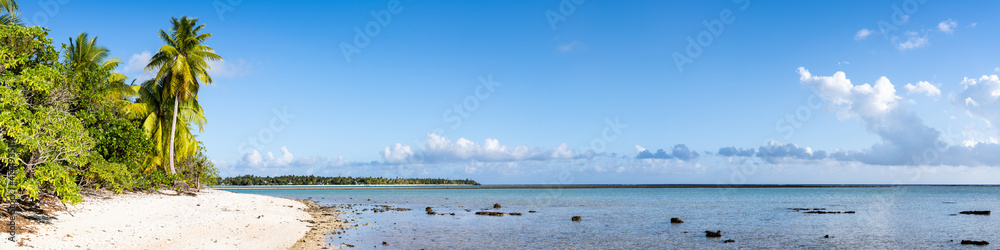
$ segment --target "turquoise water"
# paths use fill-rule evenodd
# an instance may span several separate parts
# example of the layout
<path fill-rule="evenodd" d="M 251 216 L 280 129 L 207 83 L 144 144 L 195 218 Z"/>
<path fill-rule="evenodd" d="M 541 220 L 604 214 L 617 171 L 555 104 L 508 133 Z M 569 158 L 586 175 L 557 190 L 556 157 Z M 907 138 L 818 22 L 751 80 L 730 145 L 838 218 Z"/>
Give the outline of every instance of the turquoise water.
<path fill-rule="evenodd" d="M 795 188 L 685 188 L 539 189 L 477 189 L 461 190 L 445 189 L 269 190 L 234 190 L 230 191 L 300 199 L 309 197 L 323 204 L 363 204 L 354 207 L 360 215 L 352 212 L 341 217 L 362 225 L 328 241 L 335 244 L 345 243 L 361 247 L 381 246 L 382 241 L 389 243 L 391 248 L 421 249 L 466 248 L 820 248 L 962 248 L 960 240 L 983 240 L 991 242 L 987 249 L 995 249 L 1000 242 L 1000 220 L 993 216 L 957 214 L 967 210 L 997 210 L 1000 206 L 1000 187 L 988 186 L 963 187 L 959 186 L 909 186 L 905 187 Z M 808 214 L 788 208 L 824 208 L 828 211 L 855 211 L 855 214 Z M 414 210 L 377 213 L 363 210 L 377 204 L 409 208 Z M 483 216 L 472 213 L 487 208 L 491 211 L 520 212 L 522 216 Z M 722 230 L 722 238 L 705 238 L 705 230 Z M 423 209 L 429 206 L 439 213 L 453 213 L 457 215 L 427 215 Z M 670 224 L 670 217 L 682 218 L 683 224 Z M 571 216 L 582 216 L 582 222 L 571 222 Z M 491 209 L 498 202 L 503 208 Z M 731 238 L 735 243 L 722 243 Z"/>

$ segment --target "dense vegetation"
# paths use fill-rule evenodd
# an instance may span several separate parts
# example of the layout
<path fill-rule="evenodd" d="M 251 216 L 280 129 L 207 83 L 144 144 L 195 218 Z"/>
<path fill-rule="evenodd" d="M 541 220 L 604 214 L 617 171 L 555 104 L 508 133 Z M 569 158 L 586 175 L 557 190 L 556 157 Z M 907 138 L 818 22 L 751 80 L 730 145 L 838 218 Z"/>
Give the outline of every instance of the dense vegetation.
<path fill-rule="evenodd" d="M 240 186 L 253 185 L 381 185 L 386 184 L 391 185 L 414 184 L 450 184 L 481 185 L 475 181 L 467 179 L 463 180 L 456 180 L 433 178 L 408 178 L 404 179 L 398 178 L 368 177 L 332 177 L 304 176 L 296 176 L 292 175 L 272 177 L 263 177 L 250 175 L 235 177 L 229 177 L 222 179 L 219 183 L 225 185 L 236 185 Z"/>
<path fill-rule="evenodd" d="M 83 33 L 56 48 L 45 27 L 26 27 L 20 19 L 17 4 L 12 0 L 0 0 L 0 121 L 0 196 L 3 203 L 21 200 L 37 200 L 43 196 L 52 195 L 64 202 L 80 202 L 80 188 L 104 188 L 117 192 L 158 188 L 164 186 L 214 184 L 219 174 L 192 132 L 193 125 L 201 127 L 207 122 L 197 101 L 198 86 L 212 82 L 208 74 L 206 60 L 221 60 L 205 42 L 212 34 L 200 31 L 205 27 L 192 18 L 172 18 L 169 31 L 159 30 L 159 36 L 164 43 L 145 69 L 158 73 L 156 77 L 137 85 L 115 70 L 121 65 L 121 59 L 109 58 L 110 50 L 97 44 L 97 38 Z"/>

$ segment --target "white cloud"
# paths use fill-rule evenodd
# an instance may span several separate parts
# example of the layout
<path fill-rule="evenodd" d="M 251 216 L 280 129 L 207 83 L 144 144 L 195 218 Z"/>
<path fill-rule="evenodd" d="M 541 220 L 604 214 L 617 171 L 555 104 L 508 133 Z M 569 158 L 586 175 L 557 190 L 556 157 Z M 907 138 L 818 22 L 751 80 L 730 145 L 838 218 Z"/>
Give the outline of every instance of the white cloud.
<path fill-rule="evenodd" d="M 893 84 L 885 77 L 879 78 L 874 86 L 867 84 L 853 85 L 844 72 L 838 71 L 832 76 L 814 76 L 804 68 L 800 67 L 798 71 L 802 85 L 816 90 L 821 97 L 831 101 L 832 108 L 842 117 L 859 117 L 869 132 L 876 134 L 883 140 L 870 149 L 855 154 L 851 157 L 867 164 L 884 165 L 908 165 L 914 156 L 929 148 L 935 148 L 939 142 L 940 132 L 925 125 L 922 120 L 902 104 L 902 98 L 896 95 Z"/>
<path fill-rule="evenodd" d="M 272 152 L 266 152 L 263 157 L 260 152 L 256 150 L 252 150 L 244 155 L 242 159 L 236 164 L 259 168 L 268 167 L 283 167 L 288 166 L 294 162 L 295 162 L 295 158 L 287 148 L 283 146 L 280 149 L 281 155 L 276 157 Z"/>
<path fill-rule="evenodd" d="M 131 75 L 139 82 L 154 78 L 156 72 L 149 72 L 144 69 L 149 62 L 150 58 L 152 57 L 152 53 L 149 51 L 143 51 L 139 53 L 131 55 L 127 63 L 123 69 L 123 73 Z"/>
<path fill-rule="evenodd" d="M 569 43 L 557 46 L 557 50 L 562 53 L 564 53 L 580 49 L 586 49 L 586 48 L 583 44 L 578 41 L 573 41 Z"/>
<path fill-rule="evenodd" d="M 385 147 L 381 152 L 384 160 L 389 163 L 400 163 L 404 162 L 412 157 L 413 153 L 410 146 L 397 143 L 391 147 Z"/>
<path fill-rule="evenodd" d="M 922 94 L 926 95 L 930 97 L 937 97 L 941 95 L 941 92 L 939 88 L 925 81 L 920 81 L 916 84 L 918 85 L 908 84 L 903 87 L 907 90 L 907 95 L 918 94 Z"/>
<path fill-rule="evenodd" d="M 863 40 L 873 33 L 873 31 L 866 28 L 859 30 L 854 37 L 855 40 Z"/>
<path fill-rule="evenodd" d="M 951 19 L 948 19 L 948 20 L 940 22 L 938 25 L 938 29 L 942 32 L 950 34 L 954 32 L 954 28 L 958 26 L 957 22 Z"/>
<path fill-rule="evenodd" d="M 391 147 L 387 147 L 381 152 L 386 163 L 396 164 L 405 163 L 437 163 L 460 162 L 499 162 L 522 161 L 528 160 L 537 161 L 556 159 L 568 159 L 574 157 L 574 152 L 568 149 L 567 145 L 563 143 L 551 150 L 543 150 L 523 145 L 511 146 L 501 145 L 497 139 L 487 139 L 481 144 L 463 138 L 453 141 L 436 134 L 428 134 L 425 144 L 423 149 L 413 150 L 408 145 L 396 144 Z"/>
<path fill-rule="evenodd" d="M 1000 124 L 1000 95 L 1000 78 L 996 75 L 984 75 L 977 79 L 966 77 L 960 84 L 965 87 L 964 91 L 958 94 L 955 99 L 955 104 L 966 108 L 969 114 L 987 121 L 990 126 L 993 124 Z"/>
<path fill-rule="evenodd" d="M 252 71 L 251 66 L 247 61 L 240 59 L 234 62 L 228 61 L 206 61 L 209 67 L 208 71 L 209 75 L 215 78 L 235 78 L 243 76 L 248 74 Z"/>
<path fill-rule="evenodd" d="M 897 48 L 901 50 L 907 50 L 919 48 L 928 45 L 929 43 L 926 33 L 924 36 L 919 36 L 919 34 L 915 32 L 906 32 L 905 34 L 908 39 L 904 42 L 899 42 L 898 38 L 893 39 L 897 42 Z"/>

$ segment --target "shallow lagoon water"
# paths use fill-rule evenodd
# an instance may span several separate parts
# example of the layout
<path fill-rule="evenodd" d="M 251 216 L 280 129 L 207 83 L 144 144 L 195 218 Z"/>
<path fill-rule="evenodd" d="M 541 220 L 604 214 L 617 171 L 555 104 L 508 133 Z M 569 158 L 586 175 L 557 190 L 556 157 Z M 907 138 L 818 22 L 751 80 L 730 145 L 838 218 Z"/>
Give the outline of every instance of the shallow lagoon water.
<path fill-rule="evenodd" d="M 955 214 L 968 210 L 996 210 L 1000 205 L 1000 186 L 903 186 L 896 187 L 753 188 L 635 188 L 559 189 L 367 189 L 311 190 L 275 189 L 262 190 L 234 189 L 230 191 L 300 199 L 309 197 L 323 204 L 363 204 L 355 207 L 361 215 L 351 213 L 342 217 L 362 226 L 333 237 L 330 242 L 336 244 L 345 243 L 361 247 L 379 246 L 385 241 L 393 248 L 437 249 L 448 248 L 810 248 L 962 248 L 960 240 L 984 240 L 1000 245 L 1000 220 L 993 216 Z M 824 208 L 828 211 L 856 211 L 856 214 L 806 214 L 788 208 Z M 362 210 L 373 205 L 393 205 L 414 210 L 377 213 Z M 521 212 L 522 216 L 481 216 L 473 213 L 482 209 L 504 212 Z M 705 230 L 722 230 L 722 238 L 705 238 Z M 457 215 L 427 215 L 423 209 L 429 206 L 439 213 L 453 213 Z M 670 224 L 670 217 L 682 218 L 683 224 Z M 582 216 L 582 222 L 571 222 L 571 216 Z M 498 202 L 503 208 L 491 209 Z M 732 238 L 735 243 L 721 243 Z"/>

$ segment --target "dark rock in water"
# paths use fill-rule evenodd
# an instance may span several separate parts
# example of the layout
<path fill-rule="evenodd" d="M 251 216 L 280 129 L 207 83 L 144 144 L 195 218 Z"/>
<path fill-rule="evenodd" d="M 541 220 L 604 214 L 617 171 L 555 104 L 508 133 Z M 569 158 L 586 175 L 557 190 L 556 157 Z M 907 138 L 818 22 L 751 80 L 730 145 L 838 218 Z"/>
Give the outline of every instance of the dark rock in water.
<path fill-rule="evenodd" d="M 498 209 L 503 207 L 499 204 L 494 204 L 493 207 L 494 209 Z"/>
<path fill-rule="evenodd" d="M 705 231 L 706 235 L 706 237 L 714 238 L 719 237 L 721 237 L 721 230 L 713 232 L 711 231 Z"/>
<path fill-rule="evenodd" d="M 683 223 L 683 221 L 681 219 L 674 217 L 675 218 L 671 218 L 670 221 L 672 223 Z"/>
<path fill-rule="evenodd" d="M 986 241 L 980 241 L 966 240 L 962 240 L 961 243 L 963 245 L 975 245 L 982 246 L 990 244 Z"/>
<path fill-rule="evenodd" d="M 536 213 L 536 211 L 532 210 L 527 211 L 530 213 Z"/>
<path fill-rule="evenodd" d="M 728 240 L 723 241 L 723 243 L 733 243 L 736 241 L 732 239 L 728 239 Z"/>
<path fill-rule="evenodd" d="M 490 212 L 484 211 L 480 211 L 475 213 L 477 215 L 497 216 L 502 216 L 506 215 L 506 213 L 489 211 Z"/>
<path fill-rule="evenodd" d="M 991 213 L 991 211 L 963 211 L 959 213 L 962 214 L 979 215 L 990 215 Z"/>
<path fill-rule="evenodd" d="M 574 221 L 581 221 L 582 219 L 582 217 L 580 216 L 572 216 L 571 220 Z"/>

